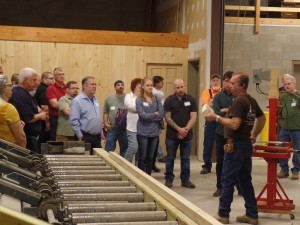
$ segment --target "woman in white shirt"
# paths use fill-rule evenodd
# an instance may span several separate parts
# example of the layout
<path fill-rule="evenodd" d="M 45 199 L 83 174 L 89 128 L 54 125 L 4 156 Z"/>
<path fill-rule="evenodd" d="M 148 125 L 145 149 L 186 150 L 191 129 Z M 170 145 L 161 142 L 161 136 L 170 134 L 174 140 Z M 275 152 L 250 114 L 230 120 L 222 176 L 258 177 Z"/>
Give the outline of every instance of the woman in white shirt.
<path fill-rule="evenodd" d="M 135 155 L 135 163 L 137 166 L 138 154 L 138 144 L 136 136 L 137 134 L 137 122 L 139 117 L 138 116 L 136 109 L 136 98 L 140 96 L 142 79 L 140 78 L 136 78 L 131 81 L 131 93 L 125 95 L 124 104 L 128 112 L 127 113 L 127 128 L 126 126 L 127 131 L 128 147 L 125 157 L 125 159 L 132 163 L 132 161 Z"/>

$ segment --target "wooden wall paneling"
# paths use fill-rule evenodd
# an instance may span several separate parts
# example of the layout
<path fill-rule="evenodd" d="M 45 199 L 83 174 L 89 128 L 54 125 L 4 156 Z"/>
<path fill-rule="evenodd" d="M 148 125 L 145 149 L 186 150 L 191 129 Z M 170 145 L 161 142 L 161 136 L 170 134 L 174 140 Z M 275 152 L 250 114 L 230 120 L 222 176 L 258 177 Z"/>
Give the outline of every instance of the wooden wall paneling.
<path fill-rule="evenodd" d="M 15 49 L 15 43 L 12 41 L 8 41 L 4 42 L 0 42 L 0 64 L 2 67 L 5 75 L 9 77 L 15 72 L 11 72 L 11 71 L 15 71 L 15 68 L 14 66 L 15 62 L 15 53 L 14 55 Z M 16 71 L 16 72 L 20 72 L 18 71 Z"/>

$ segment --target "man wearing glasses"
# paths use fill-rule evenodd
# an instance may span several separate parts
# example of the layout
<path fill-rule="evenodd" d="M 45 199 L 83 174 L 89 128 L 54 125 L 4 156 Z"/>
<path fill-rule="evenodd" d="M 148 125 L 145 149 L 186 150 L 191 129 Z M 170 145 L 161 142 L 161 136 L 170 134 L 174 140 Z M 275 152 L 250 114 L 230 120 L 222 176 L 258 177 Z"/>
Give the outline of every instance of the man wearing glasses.
<path fill-rule="evenodd" d="M 58 102 L 58 108 L 59 112 L 58 121 L 57 132 L 56 137 L 56 141 L 72 141 L 79 140 L 75 137 L 75 133 L 74 131 L 70 125 L 69 120 L 70 108 L 71 102 L 78 94 L 79 89 L 77 83 L 74 81 L 69 81 L 66 86 L 67 87 L 67 91 L 66 95 L 60 98 Z"/>

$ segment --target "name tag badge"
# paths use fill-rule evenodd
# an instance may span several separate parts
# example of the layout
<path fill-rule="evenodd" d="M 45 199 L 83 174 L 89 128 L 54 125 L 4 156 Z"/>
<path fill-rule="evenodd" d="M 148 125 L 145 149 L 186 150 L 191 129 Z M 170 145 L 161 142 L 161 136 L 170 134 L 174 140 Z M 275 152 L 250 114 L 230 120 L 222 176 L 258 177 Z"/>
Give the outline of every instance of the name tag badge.
<path fill-rule="evenodd" d="M 185 107 L 186 106 L 190 106 L 192 104 L 189 102 L 184 102 Z"/>
<path fill-rule="evenodd" d="M 149 107 L 149 103 L 147 102 L 143 102 L 143 106 Z"/>
<path fill-rule="evenodd" d="M 94 104 L 96 105 L 94 106 L 99 107 L 99 104 L 97 103 Z"/>
<path fill-rule="evenodd" d="M 291 105 L 291 107 L 296 107 L 296 102 L 292 102 Z"/>
<path fill-rule="evenodd" d="M 115 110 L 116 107 L 115 106 L 111 106 L 110 109 L 111 110 Z"/>

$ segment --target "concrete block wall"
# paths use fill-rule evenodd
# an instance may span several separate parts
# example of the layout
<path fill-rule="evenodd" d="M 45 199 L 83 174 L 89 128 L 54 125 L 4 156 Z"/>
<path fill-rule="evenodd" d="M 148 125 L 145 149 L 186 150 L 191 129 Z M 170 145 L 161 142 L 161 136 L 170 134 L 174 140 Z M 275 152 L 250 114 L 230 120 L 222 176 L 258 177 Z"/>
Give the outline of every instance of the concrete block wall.
<path fill-rule="evenodd" d="M 252 69 L 257 68 L 264 70 L 273 69 L 279 69 L 282 74 L 288 73 L 293 75 L 293 61 L 300 60 L 300 26 L 289 26 L 261 25 L 260 30 L 258 34 L 254 34 L 254 26 L 247 24 L 225 24 L 224 31 L 224 72 L 228 70 L 247 72 L 250 76 L 250 80 L 249 93 L 258 99 L 262 108 L 267 111 L 268 100 L 267 96 L 259 94 L 255 91 L 255 84 L 252 84 Z M 262 81 L 260 87 L 264 92 L 268 93 L 269 89 L 269 81 Z M 298 74 L 294 74 L 296 78 L 300 82 L 300 78 Z"/>

